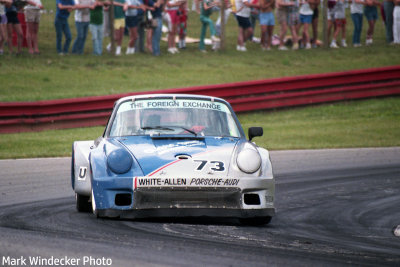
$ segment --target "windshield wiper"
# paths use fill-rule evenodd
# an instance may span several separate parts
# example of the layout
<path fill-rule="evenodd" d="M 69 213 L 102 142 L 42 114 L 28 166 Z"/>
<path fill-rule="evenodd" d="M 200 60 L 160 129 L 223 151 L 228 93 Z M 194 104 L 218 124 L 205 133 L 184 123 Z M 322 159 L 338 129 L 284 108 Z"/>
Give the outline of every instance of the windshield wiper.
<path fill-rule="evenodd" d="M 173 126 L 169 125 L 168 127 L 163 126 L 159 126 L 149 127 L 151 126 L 145 127 L 140 128 L 143 130 L 158 130 L 175 131 L 172 129 L 167 127 L 179 128 L 184 130 L 192 134 L 197 137 L 197 133 L 192 130 L 186 128 L 181 126 Z"/>
<path fill-rule="evenodd" d="M 196 136 L 197 138 L 197 133 L 192 130 L 186 128 L 181 126 L 168 126 L 171 127 L 180 128 Z"/>
<path fill-rule="evenodd" d="M 141 127 L 142 130 L 163 130 L 170 131 L 174 131 L 173 129 L 161 126 L 156 126 L 152 127 L 148 126 L 149 127 Z"/>

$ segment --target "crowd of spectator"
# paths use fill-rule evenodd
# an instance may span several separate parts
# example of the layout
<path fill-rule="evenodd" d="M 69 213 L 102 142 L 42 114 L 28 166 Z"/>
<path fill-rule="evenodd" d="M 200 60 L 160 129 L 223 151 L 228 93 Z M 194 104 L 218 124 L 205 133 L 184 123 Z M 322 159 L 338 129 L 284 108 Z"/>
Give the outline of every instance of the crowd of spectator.
<path fill-rule="evenodd" d="M 113 8 L 113 29 L 116 50 L 112 51 L 111 42 L 106 46 L 106 50 L 119 56 L 123 53 L 122 46 L 124 34 L 130 37 L 124 54 L 128 55 L 147 50 L 155 56 L 161 55 L 160 46 L 163 22 L 168 30 L 167 42 L 168 46 L 167 52 L 173 54 L 186 47 L 187 14 L 189 10 L 187 0 L 116 0 L 112 2 L 103 0 L 56 0 L 56 11 L 54 24 L 56 35 L 56 50 L 59 55 L 69 54 L 72 37 L 68 22 L 71 12 L 74 12 L 76 36 L 71 49 L 71 54 L 83 54 L 88 33 L 90 29 L 93 43 L 93 54 L 100 56 L 103 52 L 103 38 L 110 35 L 110 9 Z M 237 43 L 236 50 L 246 52 L 246 41 L 259 42 L 263 51 L 270 51 L 274 42 L 280 50 L 289 50 L 289 44 L 294 51 L 300 48 L 309 49 L 318 47 L 318 24 L 321 6 L 320 0 L 193 0 L 191 9 L 200 15 L 201 28 L 199 42 L 199 50 L 206 53 L 207 28 L 209 28 L 212 49 L 217 50 L 220 44 L 221 24 L 221 5 L 225 7 L 225 23 L 232 13 L 235 17 L 238 27 Z M 327 32 L 330 48 L 347 47 L 346 38 L 347 31 L 346 8 L 350 7 L 351 18 L 353 23 L 352 46 L 357 47 L 362 45 L 361 37 L 364 15 L 368 23 L 367 27 L 365 45 L 373 45 L 374 28 L 380 12 L 385 25 L 387 44 L 400 44 L 400 0 L 333 0 L 327 0 Z M 12 35 L 13 31 L 17 36 L 17 54 L 21 53 L 23 33 L 17 13 L 23 10 L 26 22 L 26 37 L 29 54 L 39 54 L 38 35 L 41 10 L 43 6 L 40 0 L 0 0 L 0 54 L 4 54 L 4 45 L 8 43 L 9 53 L 13 54 Z M 261 38 L 254 37 L 254 30 L 258 20 Z M 210 17 L 213 12 L 219 12 L 219 17 L 215 23 Z M 277 22 L 280 26 L 280 32 L 274 36 L 274 27 Z M 286 36 L 288 29 L 292 35 L 289 41 Z"/>

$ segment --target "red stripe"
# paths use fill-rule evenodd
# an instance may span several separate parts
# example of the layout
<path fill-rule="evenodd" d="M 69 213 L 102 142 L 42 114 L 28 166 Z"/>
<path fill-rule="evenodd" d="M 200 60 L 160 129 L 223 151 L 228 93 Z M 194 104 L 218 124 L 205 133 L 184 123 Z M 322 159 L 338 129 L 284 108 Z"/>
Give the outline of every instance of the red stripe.
<path fill-rule="evenodd" d="M 152 173 L 148 175 L 149 177 L 152 176 L 158 172 L 164 169 L 169 166 L 178 162 L 182 160 L 180 159 L 175 161 L 174 161 L 166 165 L 165 165 L 162 167 L 158 169 Z"/>
<path fill-rule="evenodd" d="M 137 177 L 135 177 L 134 188 L 137 189 Z"/>

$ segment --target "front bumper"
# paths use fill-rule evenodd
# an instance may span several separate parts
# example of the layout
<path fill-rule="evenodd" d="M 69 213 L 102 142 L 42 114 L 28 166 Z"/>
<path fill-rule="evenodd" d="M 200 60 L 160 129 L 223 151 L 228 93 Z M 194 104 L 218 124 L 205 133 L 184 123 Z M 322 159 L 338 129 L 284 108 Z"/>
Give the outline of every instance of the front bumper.
<path fill-rule="evenodd" d="M 163 186 L 165 180 L 161 180 L 162 187 L 158 184 L 144 185 L 140 186 L 136 178 L 122 178 L 112 179 L 97 179 L 93 181 L 93 192 L 99 216 L 106 217 L 138 218 L 155 217 L 200 217 L 204 216 L 213 217 L 247 218 L 258 217 L 274 216 L 275 212 L 274 203 L 274 196 L 275 190 L 274 179 L 247 177 L 242 177 L 239 179 L 230 179 L 235 182 L 228 184 L 230 180 L 226 178 L 222 178 L 220 183 L 205 179 L 199 181 L 199 183 L 184 183 L 176 177 L 174 185 Z"/>

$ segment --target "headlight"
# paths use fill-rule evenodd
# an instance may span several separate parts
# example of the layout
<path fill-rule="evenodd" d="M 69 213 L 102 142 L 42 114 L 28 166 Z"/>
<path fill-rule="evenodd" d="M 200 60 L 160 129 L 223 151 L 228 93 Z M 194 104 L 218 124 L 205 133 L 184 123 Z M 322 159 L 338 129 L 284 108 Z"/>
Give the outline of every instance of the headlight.
<path fill-rule="evenodd" d="M 107 164 L 108 166 L 114 173 L 121 174 L 128 172 L 131 169 L 133 161 L 131 156 L 126 150 L 122 149 L 118 149 L 113 151 L 108 155 L 107 160 Z"/>
<path fill-rule="evenodd" d="M 244 149 L 238 154 L 237 159 L 237 164 L 240 170 L 246 173 L 253 173 L 257 171 L 260 168 L 261 164 L 261 158 L 259 154 L 256 150 L 252 149 Z"/>

